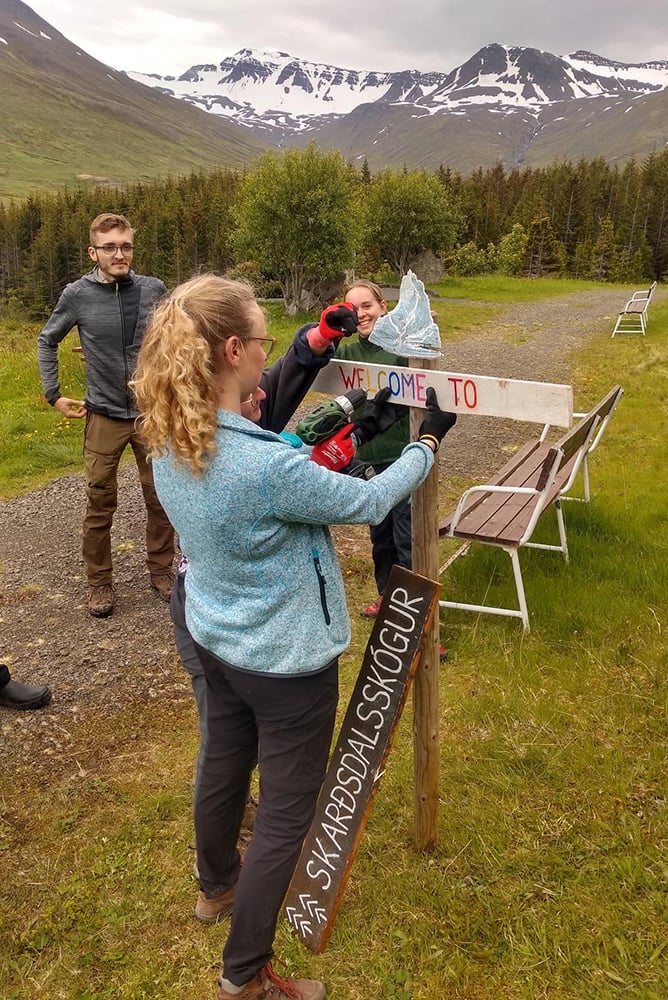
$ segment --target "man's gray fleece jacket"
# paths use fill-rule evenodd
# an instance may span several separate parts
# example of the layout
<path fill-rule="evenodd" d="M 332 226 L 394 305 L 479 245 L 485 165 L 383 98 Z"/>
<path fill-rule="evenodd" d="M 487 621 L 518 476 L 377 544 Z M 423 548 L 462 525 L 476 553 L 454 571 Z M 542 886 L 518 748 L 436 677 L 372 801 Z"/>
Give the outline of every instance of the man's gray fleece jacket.
<path fill-rule="evenodd" d="M 88 410 L 115 419 L 135 419 L 138 415 L 136 404 L 128 385 L 136 367 L 138 350 L 154 307 L 167 290 L 163 282 L 155 277 L 138 275 L 133 272 L 127 277 L 115 282 L 100 282 L 93 271 L 65 287 L 52 314 L 38 337 L 38 363 L 46 400 L 53 405 L 61 395 L 58 372 L 58 346 L 72 329 L 77 325 L 86 368 L 86 390 L 85 405 Z"/>

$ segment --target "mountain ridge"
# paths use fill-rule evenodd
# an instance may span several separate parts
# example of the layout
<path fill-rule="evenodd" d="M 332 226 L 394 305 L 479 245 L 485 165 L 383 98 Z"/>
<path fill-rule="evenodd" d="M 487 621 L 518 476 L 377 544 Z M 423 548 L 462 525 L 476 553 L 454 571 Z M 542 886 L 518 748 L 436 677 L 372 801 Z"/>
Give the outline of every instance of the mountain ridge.
<path fill-rule="evenodd" d="M 82 182 L 116 184 L 216 167 L 244 168 L 267 148 L 301 147 L 313 141 L 321 148 L 338 150 L 352 161 L 367 160 L 373 172 L 386 167 L 434 168 L 443 165 L 465 173 L 499 163 L 508 168 L 545 165 L 560 159 L 591 159 L 601 156 L 611 163 L 645 156 L 668 145 L 668 60 L 622 63 L 581 49 L 562 57 L 534 48 L 491 43 L 448 72 L 354 70 L 298 59 L 286 52 L 245 48 L 217 63 L 196 64 L 178 76 L 126 73 L 91 58 L 20 0 L 0 0 L 0 92 L 4 109 L 0 121 L 0 199 L 24 195 L 37 188 L 53 189 Z"/>
<path fill-rule="evenodd" d="M 223 165 L 242 167 L 260 154 L 264 146 L 247 130 L 139 84 L 124 73 L 93 59 L 20 0 L 0 0 L 0 93 L 2 100 L 0 159 L 0 197 L 16 197 L 37 188 L 54 189 L 84 181 L 113 184 Z"/>
<path fill-rule="evenodd" d="M 132 76 L 220 117 L 232 119 L 262 137 L 269 146 L 302 146 L 311 141 L 326 149 L 337 149 L 352 160 L 366 159 L 373 170 L 388 166 L 438 167 L 441 163 L 464 172 L 498 162 L 510 168 L 546 163 L 562 157 L 591 158 L 601 155 L 614 162 L 650 153 L 668 143 L 668 123 L 656 109 L 668 105 L 668 60 L 624 63 L 581 49 L 562 57 L 534 48 L 490 43 L 448 73 L 407 70 L 384 73 L 372 70 L 354 70 L 296 59 L 288 53 L 245 48 L 219 62 L 192 66 L 178 77 Z"/>
<path fill-rule="evenodd" d="M 668 61 L 626 64 L 581 50 L 564 57 L 533 48 L 492 43 L 483 47 L 458 67 L 446 73 L 406 70 L 384 73 L 372 70 L 353 70 L 327 64 L 299 60 L 287 53 L 245 48 L 215 64 L 196 64 L 177 77 L 129 73 L 131 77 L 217 114 L 233 117 L 245 124 L 304 131 L 324 115 L 347 115 L 362 103 L 410 104 L 431 114 L 452 111 L 475 104 L 521 108 L 537 113 L 540 108 L 556 102 L 603 96 L 612 98 L 649 93 L 668 88 Z"/>

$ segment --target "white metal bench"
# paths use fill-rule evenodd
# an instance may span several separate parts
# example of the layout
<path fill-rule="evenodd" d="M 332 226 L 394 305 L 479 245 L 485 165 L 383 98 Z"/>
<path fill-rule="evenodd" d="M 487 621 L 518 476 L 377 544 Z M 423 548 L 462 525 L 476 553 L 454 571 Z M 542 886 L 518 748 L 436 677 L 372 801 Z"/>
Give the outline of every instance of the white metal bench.
<path fill-rule="evenodd" d="M 471 487 L 461 496 L 456 509 L 439 524 L 439 536 L 461 540 L 463 546 L 440 568 L 440 574 L 475 542 L 503 549 L 510 556 L 519 608 L 507 608 L 445 600 L 438 601 L 441 607 L 521 618 L 525 631 L 530 628 L 528 611 L 518 549 L 525 547 L 561 552 L 567 562 L 569 557 L 565 524 L 561 504 L 561 499 L 567 499 L 581 468 L 586 469 L 586 457 L 600 439 L 599 428 L 602 432 L 622 393 L 621 387 L 617 386 L 556 443 L 551 444 L 545 438 L 547 426 L 539 439 L 529 442 L 499 470 L 488 483 Z M 555 504 L 560 544 L 537 543 L 530 540 L 544 510 Z M 585 481 L 586 499 L 589 494 L 588 472 Z"/>
<path fill-rule="evenodd" d="M 635 291 L 618 316 L 611 335 L 613 337 L 618 333 L 639 333 L 645 336 L 647 325 L 647 311 L 657 284 L 656 280 L 648 289 Z"/>

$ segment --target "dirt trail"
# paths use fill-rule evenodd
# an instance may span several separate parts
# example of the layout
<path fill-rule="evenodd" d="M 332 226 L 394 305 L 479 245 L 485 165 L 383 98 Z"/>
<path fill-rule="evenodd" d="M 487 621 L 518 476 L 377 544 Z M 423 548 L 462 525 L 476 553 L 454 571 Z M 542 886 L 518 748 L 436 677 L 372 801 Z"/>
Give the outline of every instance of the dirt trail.
<path fill-rule="evenodd" d="M 149 589 L 143 554 L 144 509 L 133 466 L 122 471 L 113 539 L 118 608 L 109 620 L 93 620 L 85 610 L 85 583 L 80 548 L 84 493 L 80 475 L 67 475 L 38 490 L 0 504 L 0 652 L 18 681 L 50 684 L 55 695 L 51 706 L 41 712 L 19 713 L 0 708 L 0 755 L 6 777 L 29 768 L 46 780 L 50 771 L 74 765 L 75 751 L 71 725 L 82 713 L 116 711 L 120 705 L 149 701 L 190 701 L 189 680 L 179 663 L 172 642 L 168 607 Z M 624 299 L 624 291 L 618 288 L 581 293 L 536 303 L 494 308 L 495 317 L 469 337 L 447 345 L 442 367 L 450 371 L 555 382 L 568 382 L 570 357 L 593 336 L 609 336 L 614 318 Z M 500 452 L 511 451 L 530 433 L 522 424 L 469 416 L 459 420 L 443 449 L 442 462 L 445 475 L 477 476 L 498 466 Z"/>
<path fill-rule="evenodd" d="M 583 347 L 592 336 L 608 336 L 624 297 L 618 288 L 584 292 L 539 302 L 500 307 L 502 311 L 468 337 L 447 345 L 442 367 L 462 373 L 485 374 L 508 378 L 561 383 L 569 383 L 571 356 Z M 442 462 L 450 475 L 478 476 L 493 472 L 500 464 L 499 456 L 513 451 L 536 431 L 535 425 L 482 417 L 468 417 L 459 421 L 447 439 L 442 456 Z M 575 408 L 581 406 L 576 395 Z"/>

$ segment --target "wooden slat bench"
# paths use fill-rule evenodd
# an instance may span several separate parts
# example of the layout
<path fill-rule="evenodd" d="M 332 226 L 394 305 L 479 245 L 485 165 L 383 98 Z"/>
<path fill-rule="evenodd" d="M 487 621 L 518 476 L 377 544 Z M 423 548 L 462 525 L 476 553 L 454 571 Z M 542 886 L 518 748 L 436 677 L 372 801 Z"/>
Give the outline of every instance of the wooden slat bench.
<path fill-rule="evenodd" d="M 647 325 L 647 313 L 656 285 L 656 280 L 647 290 L 636 290 L 627 302 L 624 308 L 619 314 L 611 335 L 613 337 L 618 333 L 639 333 L 645 336 Z"/>
<path fill-rule="evenodd" d="M 517 593 L 519 608 L 503 608 L 443 600 L 439 601 L 439 606 L 520 618 L 526 631 L 530 628 L 528 611 L 519 557 L 521 546 L 561 552 L 568 562 L 567 537 L 561 502 L 572 488 L 590 450 L 601 438 L 595 433 L 606 424 L 623 391 L 618 385 L 554 444 L 546 440 L 547 426 L 539 439 L 529 442 L 501 468 L 487 484 L 470 487 L 461 497 L 455 511 L 439 524 L 439 536 L 459 539 L 463 544 L 457 555 L 476 543 L 502 548 L 510 556 Z M 542 514 L 550 505 L 555 505 L 559 535 L 559 545 L 531 542 L 534 530 Z M 590 490 L 586 478 L 586 494 Z M 450 565 L 452 557 L 441 570 Z"/>

